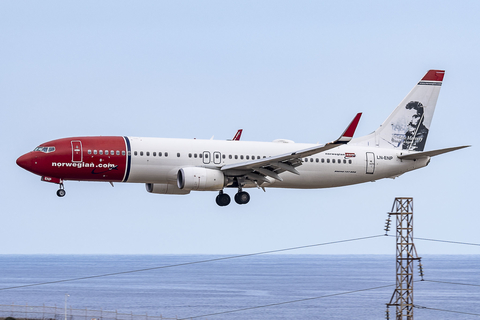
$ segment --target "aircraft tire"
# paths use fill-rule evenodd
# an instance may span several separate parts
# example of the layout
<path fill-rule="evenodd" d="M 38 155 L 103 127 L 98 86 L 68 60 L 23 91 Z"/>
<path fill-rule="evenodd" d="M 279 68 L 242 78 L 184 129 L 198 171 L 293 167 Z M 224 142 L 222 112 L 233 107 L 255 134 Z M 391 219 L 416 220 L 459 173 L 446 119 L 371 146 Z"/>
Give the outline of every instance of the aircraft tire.
<path fill-rule="evenodd" d="M 231 199 L 229 195 L 227 194 L 222 193 L 222 194 L 217 195 L 216 200 L 217 205 L 222 206 L 228 206 L 226 205 L 230 204 Z"/>
<path fill-rule="evenodd" d="M 58 189 L 56 193 L 58 197 L 64 197 L 66 193 L 67 192 L 63 189 Z"/>
<path fill-rule="evenodd" d="M 235 195 L 235 202 L 238 204 L 247 204 L 250 200 L 250 196 L 247 192 L 243 191 L 239 192 Z"/>

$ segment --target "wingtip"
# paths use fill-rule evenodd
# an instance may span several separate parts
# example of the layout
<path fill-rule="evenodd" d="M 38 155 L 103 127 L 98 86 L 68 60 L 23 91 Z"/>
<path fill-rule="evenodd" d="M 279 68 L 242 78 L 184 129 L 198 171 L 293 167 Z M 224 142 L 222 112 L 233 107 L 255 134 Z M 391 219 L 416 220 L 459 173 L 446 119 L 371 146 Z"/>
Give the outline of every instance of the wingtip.
<path fill-rule="evenodd" d="M 239 141 L 241 137 L 243 130 L 244 129 L 239 129 L 232 140 L 235 141 Z"/>

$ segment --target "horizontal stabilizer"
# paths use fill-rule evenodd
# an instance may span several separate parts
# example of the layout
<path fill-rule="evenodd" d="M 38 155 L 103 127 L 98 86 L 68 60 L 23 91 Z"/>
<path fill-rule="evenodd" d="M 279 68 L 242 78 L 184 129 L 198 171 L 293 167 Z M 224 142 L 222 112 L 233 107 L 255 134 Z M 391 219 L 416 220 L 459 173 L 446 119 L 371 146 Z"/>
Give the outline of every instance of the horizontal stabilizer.
<path fill-rule="evenodd" d="M 433 150 L 432 151 L 420 152 L 409 154 L 403 155 L 399 155 L 398 158 L 404 160 L 414 160 L 429 157 L 431 157 L 446 153 L 465 148 L 470 147 L 469 145 L 467 146 L 462 146 L 449 148 Z"/>

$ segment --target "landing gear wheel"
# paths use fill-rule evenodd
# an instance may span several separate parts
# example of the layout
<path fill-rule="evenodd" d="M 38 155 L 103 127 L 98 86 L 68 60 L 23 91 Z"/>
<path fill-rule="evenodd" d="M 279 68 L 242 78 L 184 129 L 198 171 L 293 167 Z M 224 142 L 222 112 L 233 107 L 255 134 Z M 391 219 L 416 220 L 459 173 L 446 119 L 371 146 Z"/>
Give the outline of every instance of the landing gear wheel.
<path fill-rule="evenodd" d="M 58 189 L 56 193 L 58 197 L 64 197 L 66 193 L 67 192 L 63 189 Z"/>
<path fill-rule="evenodd" d="M 241 191 L 236 194 L 234 199 L 237 204 L 246 204 L 248 203 L 250 199 L 250 195 L 247 192 Z"/>
<path fill-rule="evenodd" d="M 230 204 L 231 199 L 229 195 L 224 193 L 222 191 L 218 194 L 220 195 L 217 195 L 216 200 L 217 205 L 222 206 L 228 206 L 226 205 Z"/>

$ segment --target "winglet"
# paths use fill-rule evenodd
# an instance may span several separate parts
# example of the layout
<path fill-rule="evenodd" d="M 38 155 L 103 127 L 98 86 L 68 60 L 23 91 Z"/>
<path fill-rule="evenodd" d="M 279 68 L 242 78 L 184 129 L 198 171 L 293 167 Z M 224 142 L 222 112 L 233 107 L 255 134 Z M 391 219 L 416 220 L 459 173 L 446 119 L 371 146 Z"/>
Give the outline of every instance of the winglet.
<path fill-rule="evenodd" d="M 344 132 L 337 140 L 332 143 L 339 144 L 345 144 L 349 142 L 352 139 L 361 117 L 362 113 L 357 113 L 357 114 Z"/>
<path fill-rule="evenodd" d="M 233 138 L 232 141 L 239 141 L 241 137 L 242 131 L 243 133 L 243 129 L 239 129 Z"/>

